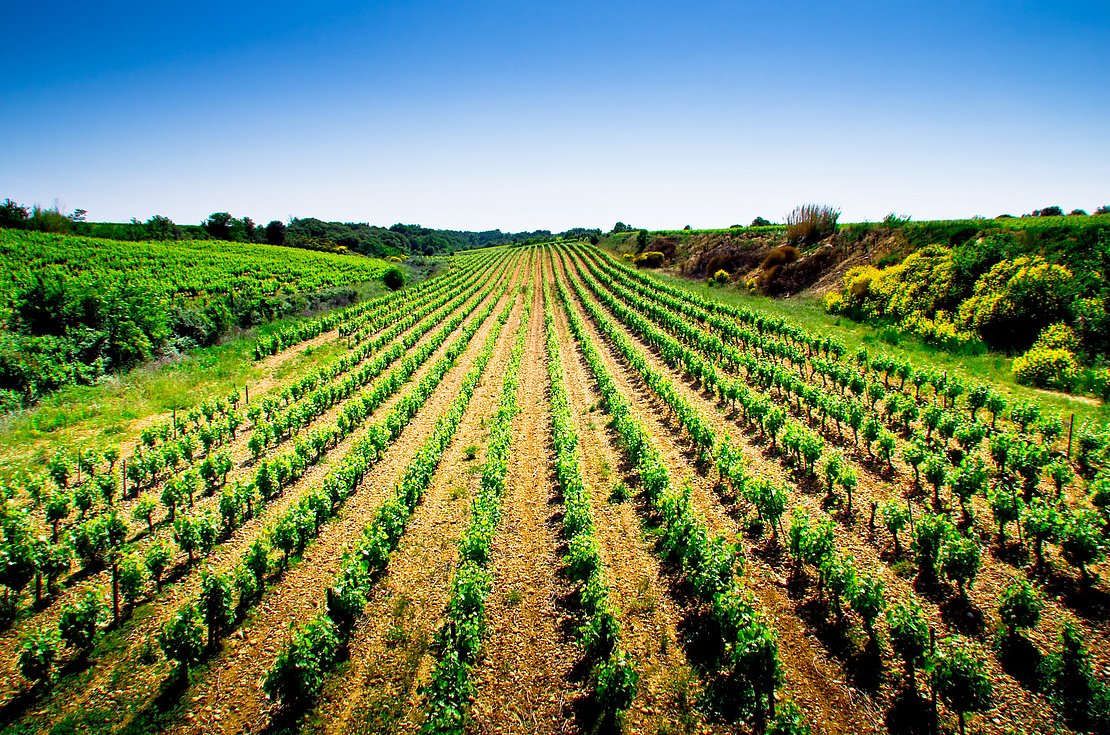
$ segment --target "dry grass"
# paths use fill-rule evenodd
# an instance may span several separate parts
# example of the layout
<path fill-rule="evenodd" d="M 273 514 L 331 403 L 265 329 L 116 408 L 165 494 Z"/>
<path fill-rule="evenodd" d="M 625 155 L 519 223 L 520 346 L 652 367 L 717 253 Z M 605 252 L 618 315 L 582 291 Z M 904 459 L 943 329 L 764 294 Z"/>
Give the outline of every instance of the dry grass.
<path fill-rule="evenodd" d="M 828 205 L 821 205 L 813 203 L 808 203 L 799 206 L 786 217 L 786 226 L 787 238 L 789 242 L 804 245 L 811 245 L 832 234 L 836 231 L 837 223 L 841 211 Z"/>

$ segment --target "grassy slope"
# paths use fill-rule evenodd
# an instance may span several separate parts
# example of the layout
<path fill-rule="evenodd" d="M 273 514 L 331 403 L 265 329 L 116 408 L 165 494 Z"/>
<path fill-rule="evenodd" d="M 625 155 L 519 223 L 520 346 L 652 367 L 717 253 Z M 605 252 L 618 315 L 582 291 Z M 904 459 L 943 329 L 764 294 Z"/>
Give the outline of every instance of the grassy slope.
<path fill-rule="evenodd" d="M 788 319 L 812 332 L 834 334 L 848 346 L 851 355 L 859 345 L 864 345 L 872 352 L 880 351 L 908 359 L 915 367 L 930 364 L 978 381 L 994 383 L 1007 394 L 1036 402 L 1066 419 L 1075 413 L 1077 427 L 1084 421 L 1110 422 L 1110 407 L 1093 399 L 1066 395 L 1017 385 L 1012 378 L 1011 369 L 1012 359 L 993 353 L 976 356 L 958 356 L 933 348 L 914 338 L 899 335 L 897 346 L 881 341 L 878 330 L 871 326 L 825 313 L 818 299 L 801 297 L 780 300 L 749 294 L 733 288 L 714 288 L 665 272 L 652 272 L 653 276 L 694 293 Z"/>
<path fill-rule="evenodd" d="M 217 346 L 196 349 L 177 360 L 156 362 L 139 367 L 125 374 L 91 386 L 68 386 L 45 397 L 33 407 L 0 417 L 0 481 L 29 470 L 36 469 L 59 447 L 74 448 L 84 446 L 100 449 L 134 437 L 144 423 L 152 417 L 191 407 L 210 397 L 226 395 L 262 378 L 264 372 L 253 359 L 255 338 L 295 322 L 299 318 L 287 318 L 232 337 Z M 283 363 L 270 377 L 279 381 L 308 371 L 336 355 L 342 346 L 326 344 L 306 351 Z M 359 289 L 362 298 L 367 299 L 382 292 L 381 283 L 363 284 Z M 434 272 L 434 268 L 410 269 L 410 279 L 420 280 Z"/>

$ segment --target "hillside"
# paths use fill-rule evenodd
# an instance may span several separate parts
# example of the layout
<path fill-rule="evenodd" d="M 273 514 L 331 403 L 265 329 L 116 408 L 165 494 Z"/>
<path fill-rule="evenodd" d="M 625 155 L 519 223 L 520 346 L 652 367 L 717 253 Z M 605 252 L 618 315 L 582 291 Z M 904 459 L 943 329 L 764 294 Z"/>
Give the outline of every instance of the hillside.
<path fill-rule="evenodd" d="M 18 406 L 66 384 L 95 382 L 105 376 L 157 357 L 215 343 L 232 329 L 247 329 L 278 318 L 346 304 L 359 299 L 361 285 L 378 281 L 393 264 L 380 260 L 256 244 L 210 241 L 127 242 L 0 228 L 0 410 Z"/>
<path fill-rule="evenodd" d="M 1039 387 L 1106 397 L 1110 387 L 1107 359 L 1110 342 L 1110 215 L 1084 215 L 917 222 L 889 218 L 881 223 L 844 224 L 825 236 L 792 241 L 783 225 L 705 231 L 627 232 L 609 235 L 602 243 L 645 266 L 661 260 L 664 268 L 684 277 L 774 297 L 821 298 L 827 311 L 918 339 L 938 348 L 969 355 L 989 350 L 1015 359 L 1014 375 L 1022 382 Z"/>

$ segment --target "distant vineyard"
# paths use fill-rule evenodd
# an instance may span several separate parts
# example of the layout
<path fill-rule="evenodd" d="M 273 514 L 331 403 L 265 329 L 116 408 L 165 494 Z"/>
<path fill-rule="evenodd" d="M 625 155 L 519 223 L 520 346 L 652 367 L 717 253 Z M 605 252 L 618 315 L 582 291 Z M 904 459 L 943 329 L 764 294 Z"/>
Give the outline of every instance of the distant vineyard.
<path fill-rule="evenodd" d="M 1110 724 L 1110 586 L 1105 578 L 1110 508 L 1110 431 L 1104 426 L 1073 427 L 1037 404 L 1011 399 L 1002 389 L 865 349 L 850 351 L 838 339 L 670 285 L 582 243 L 473 251 L 434 279 L 275 331 L 255 344 L 259 362 L 324 342 L 337 347 L 334 357 L 250 393 L 206 397 L 186 412 L 152 419 L 107 452 L 60 445 L 42 472 L 11 484 L 0 520 L 4 624 L 0 637 L 0 725 L 9 733 L 60 729 L 95 732 L 519 732 L 904 733 L 977 729 L 983 732 L 1106 732 Z"/>
<path fill-rule="evenodd" d="M 0 228 L 0 409 L 18 405 L 65 384 L 93 382 L 107 372 L 128 368 L 164 351 L 214 343 L 233 326 L 248 327 L 322 303 L 344 303 L 356 297 L 352 285 L 378 280 L 390 265 L 383 261 L 261 245 L 208 241 L 154 242 L 122 242 Z"/>

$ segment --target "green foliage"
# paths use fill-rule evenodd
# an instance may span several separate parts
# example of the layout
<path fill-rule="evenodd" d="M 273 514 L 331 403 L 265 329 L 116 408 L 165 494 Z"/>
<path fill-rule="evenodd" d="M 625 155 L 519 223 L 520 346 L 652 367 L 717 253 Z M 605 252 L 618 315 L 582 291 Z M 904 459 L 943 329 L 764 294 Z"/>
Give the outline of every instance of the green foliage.
<path fill-rule="evenodd" d="M 1089 652 L 1084 644 L 1083 635 L 1071 621 L 1064 623 L 1060 637 L 1061 647 L 1044 659 L 1042 666 L 1042 675 L 1049 697 L 1071 726 L 1078 731 L 1089 732 L 1105 732 L 1110 725 L 1110 688 L 1096 676 Z"/>
<path fill-rule="evenodd" d="M 56 634 L 51 628 L 41 627 L 29 633 L 22 641 L 19 651 L 19 658 L 18 662 L 20 674 L 26 679 L 32 682 L 47 682 L 52 679 L 54 672 L 54 663 L 57 657 L 60 642 Z"/>
<path fill-rule="evenodd" d="M 159 645 L 168 660 L 176 662 L 181 676 L 185 676 L 190 665 L 199 661 L 204 651 L 204 637 L 205 633 L 200 614 L 194 605 L 188 604 L 178 610 L 174 616 L 164 627 L 159 637 Z"/>
<path fill-rule="evenodd" d="M 205 570 L 201 577 L 200 607 L 203 618 L 208 630 L 208 645 L 213 648 L 219 640 L 226 626 L 230 624 L 233 618 L 232 611 L 232 581 L 228 575 L 217 573 L 209 568 Z"/>
<path fill-rule="evenodd" d="M 1075 386 L 1080 374 L 1080 368 L 1075 354 L 1067 350 L 1047 347 L 1038 344 L 1033 346 L 1029 351 L 1015 358 L 1012 369 L 1015 381 L 1021 384 L 1064 391 L 1069 391 Z"/>
<path fill-rule="evenodd" d="M 326 615 L 319 615 L 311 620 L 307 625 L 295 632 L 292 641 L 283 649 L 263 681 L 263 689 L 269 698 L 285 705 L 290 705 L 316 696 L 323 684 L 326 673 L 334 663 L 340 649 L 340 639 L 334 622 Z"/>
<path fill-rule="evenodd" d="M 964 718 L 967 713 L 986 711 L 992 707 L 993 686 L 982 657 L 966 642 L 951 638 L 939 646 L 934 658 L 931 678 L 933 689 L 944 703 L 959 715 L 961 734 L 964 730 Z"/>
<path fill-rule="evenodd" d="M 1045 327 L 1069 319 L 1071 302 L 1075 291 L 1072 272 L 1064 266 L 1049 263 L 1039 256 L 1015 258 L 998 263 L 976 283 L 973 295 L 959 306 L 959 321 L 975 331 L 989 344 L 1003 350 L 1025 349 Z"/>
<path fill-rule="evenodd" d="M 1034 628 L 1039 621 L 1044 605 L 1042 596 L 1031 586 L 1027 580 L 1022 579 L 1006 587 L 1000 596 L 999 613 L 1003 628 L 1007 635 L 1015 635 L 1021 630 Z"/>
<path fill-rule="evenodd" d="M 946 541 L 941 549 L 940 558 L 941 570 L 946 577 L 957 584 L 961 595 L 965 595 L 972 584 L 979 570 L 981 562 L 981 556 L 979 546 L 972 539 L 959 535 Z"/>
<path fill-rule="evenodd" d="M 62 607 L 59 619 L 58 628 L 61 639 L 83 655 L 91 649 L 98 630 L 98 622 L 102 609 L 102 604 L 99 593 L 94 590 L 88 590 L 75 601 Z"/>
<path fill-rule="evenodd" d="M 906 602 L 897 604 L 887 609 L 887 618 L 892 648 L 905 664 L 909 686 L 914 686 L 914 670 L 923 661 L 929 645 L 929 629 L 921 609 L 915 599 Z"/>
<path fill-rule="evenodd" d="M 94 382 L 109 372 L 127 369 L 160 354 L 170 354 L 188 347 L 212 344 L 232 326 L 247 327 L 301 311 L 309 304 L 308 295 L 377 279 L 385 265 L 381 262 L 259 245 L 227 245 L 220 248 L 191 243 L 132 243 L 0 229 L 0 271 L 9 275 L 0 281 L 0 312 L 7 316 L 7 329 L 0 332 L 0 390 L 12 390 L 29 402 L 65 384 Z M 243 271 L 242 262 L 251 262 L 251 269 Z"/>
<path fill-rule="evenodd" d="M 382 274 L 382 282 L 390 291 L 396 291 L 404 287 L 406 279 L 404 273 L 400 268 L 394 267 L 390 267 Z"/>
<path fill-rule="evenodd" d="M 657 251 L 647 251 L 639 254 L 633 259 L 636 265 L 643 268 L 658 268 L 664 263 L 665 259 L 664 253 Z"/>

